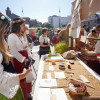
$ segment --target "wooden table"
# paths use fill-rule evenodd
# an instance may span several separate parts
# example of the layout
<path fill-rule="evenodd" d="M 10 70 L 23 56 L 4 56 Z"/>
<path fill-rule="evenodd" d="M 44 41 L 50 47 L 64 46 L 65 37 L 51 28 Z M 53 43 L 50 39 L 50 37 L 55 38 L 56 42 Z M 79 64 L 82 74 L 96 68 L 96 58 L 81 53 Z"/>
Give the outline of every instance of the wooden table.
<path fill-rule="evenodd" d="M 95 87 L 95 91 L 94 92 L 90 92 L 91 90 L 91 88 L 87 87 L 89 93 L 85 96 L 80 97 L 82 96 L 74 96 L 70 94 L 68 88 L 64 88 L 65 91 L 68 98 L 68 100 L 80 100 L 86 98 L 84 99 L 89 99 L 98 98 L 98 100 L 100 100 L 100 95 L 96 95 L 96 91 L 100 92 L 100 80 L 100 76 L 97 74 L 84 63 L 79 59 L 77 58 L 78 59 L 74 61 L 75 63 L 75 65 L 72 65 L 73 70 L 75 68 L 76 69 L 77 67 L 79 71 L 80 70 L 80 72 L 75 74 L 76 75 L 72 78 L 74 78 L 78 79 L 79 78 L 78 75 L 81 74 L 85 76 L 89 79 L 91 85 L 93 85 Z M 45 69 L 45 66 L 49 65 L 46 63 L 48 62 L 44 62 L 44 56 L 42 56 L 42 57 L 39 64 L 38 74 L 35 87 L 34 94 L 34 100 L 38 100 L 37 97 L 38 99 L 39 84 L 40 79 L 45 78 L 46 78 L 46 74 L 45 76 L 46 71 L 48 72 L 49 71 L 47 67 L 47 69 Z M 61 79 L 63 80 L 57 80 L 57 83 L 60 87 L 60 83 L 62 82 L 65 84 L 62 84 L 66 86 L 68 82 L 67 83 L 66 79 Z M 83 66 L 83 70 L 86 70 L 86 73 L 82 73 L 82 70 L 80 68 Z M 96 87 L 96 84 L 99 84 L 99 86 Z M 93 84 L 92 83 L 94 80 L 95 82 Z M 58 71 L 60 70 L 58 69 L 57 69 Z M 88 72 L 88 77 L 87 75 Z M 53 73 L 52 76 L 53 78 Z M 68 76 L 67 73 L 66 75 Z M 92 78 L 93 76 L 93 80 Z M 76 65 L 78 66 L 75 66 Z M 74 73 L 74 70 L 73 71 Z"/>

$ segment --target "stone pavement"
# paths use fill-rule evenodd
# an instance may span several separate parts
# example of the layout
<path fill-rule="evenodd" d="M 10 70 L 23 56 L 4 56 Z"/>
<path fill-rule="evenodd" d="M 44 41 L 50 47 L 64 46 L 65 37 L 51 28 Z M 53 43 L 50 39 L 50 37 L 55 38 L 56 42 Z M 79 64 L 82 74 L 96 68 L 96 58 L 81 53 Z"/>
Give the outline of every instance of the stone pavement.
<path fill-rule="evenodd" d="M 39 62 L 39 57 L 38 53 L 39 49 L 39 45 L 37 46 L 33 46 L 32 51 L 32 55 L 35 61 L 34 66 L 34 67 L 36 71 L 36 74 L 38 72 Z M 32 88 L 32 96 L 34 92 L 34 89 L 35 83 Z M 37 78 L 36 77 L 35 73 L 32 67 L 33 74 L 35 77 L 33 78 Z M 35 81 L 31 82 L 34 83 L 34 82 Z"/>

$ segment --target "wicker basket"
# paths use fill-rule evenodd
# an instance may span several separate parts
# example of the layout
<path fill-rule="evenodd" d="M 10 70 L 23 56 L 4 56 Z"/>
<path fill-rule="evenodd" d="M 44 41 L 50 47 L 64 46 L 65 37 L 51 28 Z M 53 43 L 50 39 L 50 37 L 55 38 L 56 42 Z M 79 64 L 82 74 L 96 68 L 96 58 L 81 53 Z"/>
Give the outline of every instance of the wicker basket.
<path fill-rule="evenodd" d="M 70 89 L 69 90 L 72 95 L 85 95 L 86 93 L 87 92 L 79 93 L 75 92 Z"/>
<path fill-rule="evenodd" d="M 82 93 L 78 93 L 74 91 L 72 91 L 69 87 L 70 82 L 68 85 L 69 90 L 72 95 L 85 95 L 87 91 L 86 89 L 86 91 Z"/>

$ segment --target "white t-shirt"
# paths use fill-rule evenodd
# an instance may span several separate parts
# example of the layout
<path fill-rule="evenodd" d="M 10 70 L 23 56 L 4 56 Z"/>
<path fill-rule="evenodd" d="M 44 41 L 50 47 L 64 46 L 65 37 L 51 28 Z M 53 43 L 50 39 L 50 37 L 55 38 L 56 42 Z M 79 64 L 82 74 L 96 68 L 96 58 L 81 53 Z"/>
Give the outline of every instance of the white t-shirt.
<path fill-rule="evenodd" d="M 98 40 L 95 46 L 95 50 L 97 54 L 100 54 L 100 40 Z M 99 39 L 100 37 L 100 33 L 98 37 Z"/>
<path fill-rule="evenodd" d="M 46 36 L 47 37 L 40 36 L 39 41 L 40 42 L 50 43 L 50 39 Z"/>

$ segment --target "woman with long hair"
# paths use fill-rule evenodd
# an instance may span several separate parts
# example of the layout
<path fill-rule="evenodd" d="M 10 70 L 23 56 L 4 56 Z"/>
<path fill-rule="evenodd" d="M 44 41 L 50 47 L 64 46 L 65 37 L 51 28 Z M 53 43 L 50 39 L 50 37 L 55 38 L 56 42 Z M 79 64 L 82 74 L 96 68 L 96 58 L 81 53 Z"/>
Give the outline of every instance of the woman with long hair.
<path fill-rule="evenodd" d="M 22 94 L 20 86 L 20 80 L 24 79 L 28 74 L 30 72 L 30 68 L 24 72 L 23 72 L 19 74 L 15 74 L 9 73 L 5 71 L 3 70 L 5 70 L 3 65 L 5 65 L 9 66 L 9 64 L 11 57 L 10 53 L 9 53 L 7 44 L 5 40 L 4 41 L 4 36 L 5 34 L 8 30 L 10 25 L 10 21 L 9 17 L 8 17 L 4 15 L 0 12 L 0 100 L 16 100 L 14 99 L 19 100 L 24 100 L 23 94 Z"/>
<path fill-rule="evenodd" d="M 30 51 L 29 53 L 27 48 L 28 46 L 28 45 L 26 41 L 24 41 L 23 35 L 26 29 L 25 26 L 25 22 L 26 20 L 19 17 L 17 18 L 16 18 L 12 21 L 13 25 L 12 23 L 12 29 L 11 33 L 8 37 L 8 44 L 10 51 L 13 56 L 12 63 L 14 67 L 16 72 L 18 73 L 22 73 L 24 68 L 25 68 L 26 62 L 27 64 L 27 59 L 28 59 L 30 55 Z M 28 95 L 30 99 L 31 100 L 32 98 L 32 96 L 28 94 L 30 94 L 32 91 L 32 84 L 30 83 L 26 83 L 26 79 L 22 79 L 24 80 L 21 80 L 20 84 L 24 95 L 25 100 L 26 100 L 28 99 Z"/>

